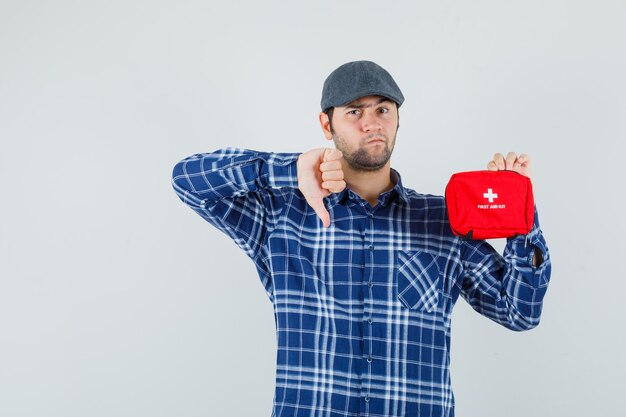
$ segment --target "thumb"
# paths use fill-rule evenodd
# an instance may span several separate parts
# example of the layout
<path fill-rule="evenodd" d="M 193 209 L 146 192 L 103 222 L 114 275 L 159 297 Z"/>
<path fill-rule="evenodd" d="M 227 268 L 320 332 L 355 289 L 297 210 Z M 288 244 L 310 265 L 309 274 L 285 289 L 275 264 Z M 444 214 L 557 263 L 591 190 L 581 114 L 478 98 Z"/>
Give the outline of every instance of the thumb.
<path fill-rule="evenodd" d="M 309 201 L 309 205 L 311 206 L 318 216 L 322 221 L 324 227 L 330 227 L 330 216 L 324 205 L 322 198 L 316 198 Z"/>

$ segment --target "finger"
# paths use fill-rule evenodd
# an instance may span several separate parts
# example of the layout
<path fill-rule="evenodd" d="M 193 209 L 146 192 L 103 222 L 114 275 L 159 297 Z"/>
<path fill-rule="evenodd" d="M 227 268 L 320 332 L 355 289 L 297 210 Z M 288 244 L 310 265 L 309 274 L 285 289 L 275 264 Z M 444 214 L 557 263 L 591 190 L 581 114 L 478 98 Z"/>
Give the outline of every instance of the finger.
<path fill-rule="evenodd" d="M 343 155 L 341 151 L 335 148 L 327 148 L 324 154 L 324 157 L 323 161 L 325 162 L 339 160 Z"/>
<path fill-rule="evenodd" d="M 328 159 L 332 151 L 332 148 L 326 148 L 323 155 L 323 162 L 325 162 L 329 160 L 330 159 Z"/>
<path fill-rule="evenodd" d="M 321 184 L 322 188 L 324 188 L 334 193 L 341 192 L 346 186 L 346 185 L 345 181 L 341 180 L 337 181 L 325 181 Z"/>
<path fill-rule="evenodd" d="M 342 169 L 342 165 L 340 161 L 338 160 L 334 160 L 336 161 L 330 161 L 321 163 L 320 166 L 320 171 L 327 171 L 338 170 Z"/>
<path fill-rule="evenodd" d="M 495 163 L 498 170 L 502 170 L 505 169 L 505 164 L 503 155 L 499 153 L 495 153 L 497 154 L 494 154 L 493 161 Z"/>
<path fill-rule="evenodd" d="M 343 154 L 339 149 L 333 148 L 330 153 L 329 155 L 330 159 L 328 160 L 340 160 L 343 156 Z"/>
<path fill-rule="evenodd" d="M 512 169 L 517 158 L 517 154 L 513 152 L 509 152 L 506 157 L 505 164 L 507 170 L 512 170 Z"/>
<path fill-rule="evenodd" d="M 530 157 L 526 154 L 520 154 L 520 155 L 518 158 L 518 162 L 523 165 L 525 164 L 529 164 L 530 162 Z"/>
<path fill-rule="evenodd" d="M 322 172 L 322 179 L 323 181 L 334 180 L 342 180 L 344 177 L 343 170 L 333 170 L 331 171 L 326 171 Z"/>
<path fill-rule="evenodd" d="M 495 162 L 494 161 L 490 161 L 487 165 L 487 169 L 491 171 L 497 171 L 497 167 Z"/>
<path fill-rule="evenodd" d="M 310 201 L 309 200 L 309 204 L 313 209 L 318 216 L 322 221 L 324 227 L 329 227 L 330 223 L 330 216 L 325 206 L 324 207 L 323 199 L 317 198 Z"/>

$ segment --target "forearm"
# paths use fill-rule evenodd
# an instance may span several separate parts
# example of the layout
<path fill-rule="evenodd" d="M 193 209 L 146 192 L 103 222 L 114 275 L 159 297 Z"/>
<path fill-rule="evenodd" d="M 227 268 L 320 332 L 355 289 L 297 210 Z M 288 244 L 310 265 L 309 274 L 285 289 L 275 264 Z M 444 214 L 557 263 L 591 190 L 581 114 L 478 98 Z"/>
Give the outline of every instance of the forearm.
<path fill-rule="evenodd" d="M 177 194 L 182 201 L 194 208 L 200 208 L 219 200 L 239 196 L 267 188 L 297 187 L 297 180 L 296 163 L 299 153 L 276 153 L 262 152 L 246 149 L 228 147 L 220 149 L 210 153 L 196 154 L 184 159 L 174 166 L 172 177 L 172 184 Z"/>
<path fill-rule="evenodd" d="M 233 239 L 238 246 L 245 251 L 247 255 L 256 260 L 261 250 L 267 234 L 273 227 L 282 210 L 284 202 L 280 188 L 297 186 L 296 160 L 299 154 L 281 154 L 234 148 L 223 148 L 210 153 L 192 155 L 175 165 L 173 172 L 172 185 L 180 199 L 205 220 Z"/>
<path fill-rule="evenodd" d="M 535 210 L 535 223 L 529 234 L 508 239 L 502 258 L 497 253 L 489 254 L 484 250 L 487 245 L 477 246 L 467 257 L 467 268 L 464 289 L 467 298 L 473 308 L 497 322 L 513 330 L 527 330 L 539 324 L 543 301 L 550 278 L 551 265 L 548 249 L 539 225 L 537 212 Z"/>
<path fill-rule="evenodd" d="M 517 326 L 532 328 L 539 324 L 544 297 L 550 280 L 551 264 L 548 249 L 542 232 L 539 226 L 537 213 L 535 210 L 535 223 L 528 235 L 508 239 L 503 256 L 505 263 L 508 267 L 503 277 L 503 284 L 504 292 L 502 296 L 507 300 L 510 310 L 514 310 L 515 314 L 509 313 L 509 317 L 517 317 Z"/>

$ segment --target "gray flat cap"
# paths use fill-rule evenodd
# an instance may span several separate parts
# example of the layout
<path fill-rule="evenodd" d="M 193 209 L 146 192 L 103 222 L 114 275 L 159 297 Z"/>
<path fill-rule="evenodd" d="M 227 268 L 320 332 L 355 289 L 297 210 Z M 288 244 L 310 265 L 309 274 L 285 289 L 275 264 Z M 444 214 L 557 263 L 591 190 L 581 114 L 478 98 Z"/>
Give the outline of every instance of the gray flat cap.
<path fill-rule="evenodd" d="M 322 94 L 321 105 L 322 111 L 325 112 L 332 107 L 342 106 L 351 102 L 361 97 L 372 95 L 377 95 L 386 97 L 397 103 L 398 107 L 403 103 L 404 98 L 399 88 L 391 76 L 386 70 L 375 63 L 370 61 L 354 61 L 342 65 L 333 71 L 324 82 Z"/>

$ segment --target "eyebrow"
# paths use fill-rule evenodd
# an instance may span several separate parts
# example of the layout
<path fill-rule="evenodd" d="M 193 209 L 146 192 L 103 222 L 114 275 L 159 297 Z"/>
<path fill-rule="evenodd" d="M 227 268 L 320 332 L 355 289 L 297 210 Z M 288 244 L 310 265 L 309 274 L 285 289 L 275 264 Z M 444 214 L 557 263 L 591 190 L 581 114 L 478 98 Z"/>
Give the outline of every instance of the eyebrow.
<path fill-rule="evenodd" d="M 349 103 L 344 107 L 351 108 L 361 109 L 360 108 L 375 106 L 381 103 L 386 102 L 391 102 L 391 100 L 385 97 L 381 97 L 377 102 L 372 105 L 365 106 L 364 104 L 360 103 L 359 104 L 357 99 L 353 102 Z"/>

